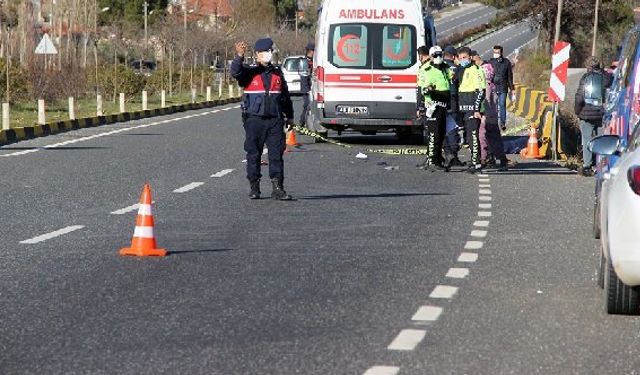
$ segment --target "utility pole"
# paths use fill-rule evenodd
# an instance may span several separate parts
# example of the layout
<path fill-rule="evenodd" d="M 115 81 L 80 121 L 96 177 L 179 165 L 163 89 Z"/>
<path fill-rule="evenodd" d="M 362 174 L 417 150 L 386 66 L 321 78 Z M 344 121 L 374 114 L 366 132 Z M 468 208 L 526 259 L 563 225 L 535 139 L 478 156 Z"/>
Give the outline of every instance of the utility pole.
<path fill-rule="evenodd" d="M 182 6 L 183 14 L 183 25 L 185 33 L 186 35 L 187 27 L 187 11 L 186 0 L 183 0 Z"/>
<path fill-rule="evenodd" d="M 551 145 L 552 155 L 553 161 L 558 161 L 557 157 L 558 129 L 558 121 L 559 103 L 556 101 L 554 101 L 553 112 L 553 121 L 551 141 Z M 561 21 L 563 5 L 563 0 L 558 0 L 558 9 L 556 17 L 554 43 L 558 42 L 560 37 Z M 552 50 L 554 47 L 552 45 Z"/>
<path fill-rule="evenodd" d="M 600 0 L 596 0 L 595 8 L 594 27 L 593 38 L 592 51 L 591 55 L 594 56 L 596 55 L 596 45 L 598 29 L 599 14 L 599 10 Z"/>
<path fill-rule="evenodd" d="M 149 5 L 147 1 L 146 0 L 143 4 L 144 10 L 144 32 L 145 44 L 145 48 L 148 48 L 148 5 Z"/>
<path fill-rule="evenodd" d="M 554 42 L 558 41 L 560 37 L 561 21 L 563 6 L 563 0 L 558 0 L 558 7 L 556 19 L 555 29 L 555 33 Z"/>

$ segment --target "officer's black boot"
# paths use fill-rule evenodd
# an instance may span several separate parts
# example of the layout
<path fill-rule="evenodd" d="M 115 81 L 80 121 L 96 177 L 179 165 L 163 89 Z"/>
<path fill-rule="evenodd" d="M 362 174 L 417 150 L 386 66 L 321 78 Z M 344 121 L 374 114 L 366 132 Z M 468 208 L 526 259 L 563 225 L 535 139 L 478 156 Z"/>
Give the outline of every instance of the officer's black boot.
<path fill-rule="evenodd" d="M 251 190 L 249 195 L 250 199 L 260 199 L 261 192 L 260 191 L 260 179 L 256 179 L 258 180 L 250 181 L 250 186 Z"/>
<path fill-rule="evenodd" d="M 443 166 L 444 167 L 446 172 L 449 172 L 453 163 L 455 159 L 455 157 L 453 154 L 449 153 L 445 153 L 445 158 Z"/>
<path fill-rule="evenodd" d="M 271 180 L 273 188 L 271 196 L 273 200 L 280 200 L 285 201 L 292 200 L 292 196 L 288 195 L 284 189 L 283 186 L 283 180 L 278 178 L 272 178 Z"/>

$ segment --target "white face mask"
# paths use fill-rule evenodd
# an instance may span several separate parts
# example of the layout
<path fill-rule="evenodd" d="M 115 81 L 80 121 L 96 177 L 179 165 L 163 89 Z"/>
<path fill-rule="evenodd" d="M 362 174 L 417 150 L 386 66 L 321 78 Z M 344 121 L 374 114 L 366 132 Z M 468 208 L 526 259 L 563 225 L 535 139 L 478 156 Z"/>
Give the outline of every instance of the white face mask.
<path fill-rule="evenodd" d="M 262 52 L 261 58 L 261 62 L 265 64 L 268 64 L 272 62 L 273 57 L 273 53 L 269 51 L 264 51 L 266 52 Z"/>
<path fill-rule="evenodd" d="M 435 65 L 439 65 L 443 63 L 443 57 L 435 57 L 434 59 L 433 57 L 433 62 Z"/>
<path fill-rule="evenodd" d="M 497 53 L 494 53 L 493 56 L 496 60 L 497 59 L 501 57 L 501 55 Z"/>

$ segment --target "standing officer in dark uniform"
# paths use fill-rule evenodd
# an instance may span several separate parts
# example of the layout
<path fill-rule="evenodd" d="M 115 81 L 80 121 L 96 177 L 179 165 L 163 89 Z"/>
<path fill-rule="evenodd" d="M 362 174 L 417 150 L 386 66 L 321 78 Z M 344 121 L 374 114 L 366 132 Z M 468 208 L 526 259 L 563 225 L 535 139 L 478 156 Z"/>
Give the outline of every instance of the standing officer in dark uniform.
<path fill-rule="evenodd" d="M 313 61 L 315 50 L 315 44 L 311 42 L 305 47 L 305 57 L 304 61 L 306 70 L 301 74 L 301 92 L 303 96 L 303 108 L 300 119 L 300 124 L 305 127 L 306 124 L 307 116 L 309 111 L 310 99 L 309 95 L 311 90 L 312 82 L 313 65 Z"/>
<path fill-rule="evenodd" d="M 292 200 L 291 196 L 286 193 L 283 186 L 284 176 L 283 154 L 286 148 L 285 141 L 284 126 L 286 122 L 288 129 L 293 127 L 293 107 L 286 82 L 280 69 L 272 65 L 272 53 L 273 41 L 268 38 L 257 40 L 254 48 L 257 64 L 249 66 L 243 63 L 247 47 L 246 42 L 238 42 L 235 46 L 237 54 L 232 63 L 230 69 L 232 75 L 244 89 L 243 102 L 242 106 L 244 127 L 246 133 L 244 147 L 247 154 L 247 177 L 250 183 L 250 199 L 260 199 L 261 157 L 265 143 L 268 149 L 269 165 L 269 173 L 273 188 L 271 197 L 276 200 Z"/>

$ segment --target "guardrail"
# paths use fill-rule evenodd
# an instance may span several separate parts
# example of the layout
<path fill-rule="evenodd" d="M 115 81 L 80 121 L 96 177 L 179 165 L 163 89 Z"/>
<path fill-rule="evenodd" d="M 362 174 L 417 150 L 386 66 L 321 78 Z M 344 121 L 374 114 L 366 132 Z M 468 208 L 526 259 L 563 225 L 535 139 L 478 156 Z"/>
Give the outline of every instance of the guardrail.
<path fill-rule="evenodd" d="M 527 86 L 520 84 L 515 84 L 515 91 L 516 100 L 507 102 L 507 110 L 526 121 L 523 127 L 511 129 L 505 135 L 511 135 L 529 128 L 532 124 L 536 126 L 538 131 L 538 138 L 541 143 L 540 150 L 540 154 L 546 157 L 550 157 L 552 152 L 551 145 L 553 121 L 553 102 L 549 100 L 546 92 L 539 90 L 535 90 Z M 563 147 L 565 143 L 563 138 L 568 136 L 562 131 L 563 127 L 558 127 L 556 146 L 558 157 L 562 160 L 566 160 L 568 156 Z"/>

